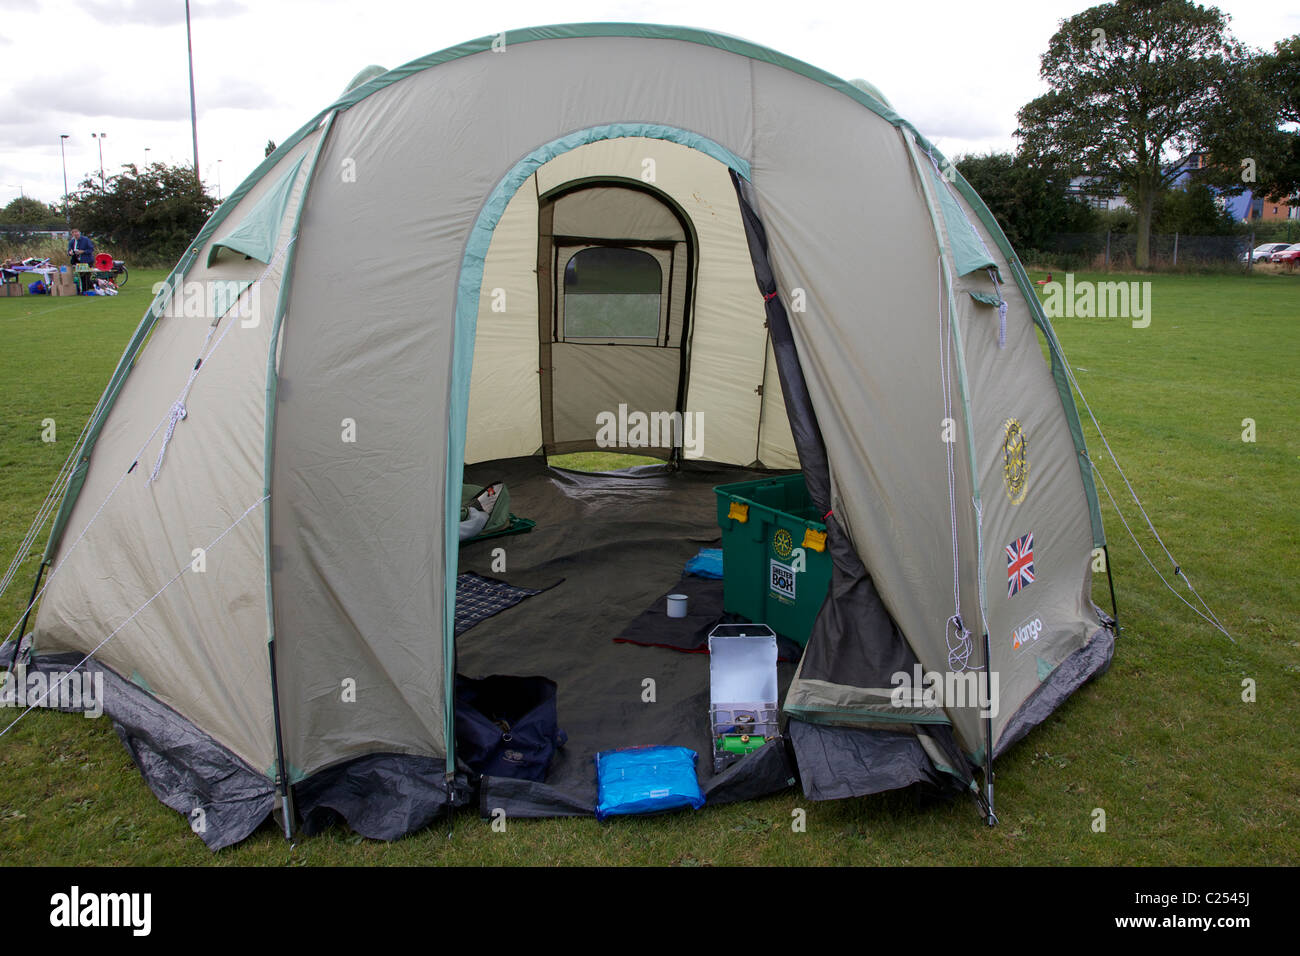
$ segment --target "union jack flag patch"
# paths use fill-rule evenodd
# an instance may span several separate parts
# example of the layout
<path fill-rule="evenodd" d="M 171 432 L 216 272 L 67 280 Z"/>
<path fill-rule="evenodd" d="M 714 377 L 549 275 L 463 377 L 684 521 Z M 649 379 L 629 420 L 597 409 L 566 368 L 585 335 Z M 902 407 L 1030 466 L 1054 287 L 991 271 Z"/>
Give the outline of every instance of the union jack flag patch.
<path fill-rule="evenodd" d="M 1008 583 L 1008 597 L 1013 596 L 1035 581 L 1034 549 L 1033 532 L 1020 537 L 1005 548 L 1007 565 Z"/>

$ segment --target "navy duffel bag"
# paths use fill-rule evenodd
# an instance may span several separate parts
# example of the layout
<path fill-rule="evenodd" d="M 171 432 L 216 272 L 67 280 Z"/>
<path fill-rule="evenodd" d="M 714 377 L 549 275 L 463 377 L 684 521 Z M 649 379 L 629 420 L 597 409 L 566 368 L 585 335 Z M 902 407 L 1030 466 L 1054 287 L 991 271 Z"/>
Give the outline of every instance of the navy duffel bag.
<path fill-rule="evenodd" d="M 493 676 L 481 679 L 470 679 L 458 674 L 456 678 L 456 741 L 458 756 L 475 772 L 482 775 L 543 781 L 556 750 L 564 745 L 567 736 L 558 726 L 555 682 L 543 677 Z"/>

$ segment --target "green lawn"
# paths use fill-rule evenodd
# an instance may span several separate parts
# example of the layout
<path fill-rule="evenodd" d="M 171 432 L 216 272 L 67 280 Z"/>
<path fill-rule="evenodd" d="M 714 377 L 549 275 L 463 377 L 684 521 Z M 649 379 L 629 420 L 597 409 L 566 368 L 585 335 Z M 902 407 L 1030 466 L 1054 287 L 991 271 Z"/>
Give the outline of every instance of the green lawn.
<path fill-rule="evenodd" d="M 1290 277 L 1109 276 L 1153 282 L 1151 327 L 1137 330 L 1125 319 L 1059 319 L 1055 324 L 1077 377 L 1157 526 L 1193 581 L 1236 639 L 1235 645 L 1201 622 L 1155 579 L 1102 495 L 1124 633 L 1111 672 L 1078 693 L 998 764 L 1000 827 L 988 829 L 969 802 L 927 803 L 905 794 L 815 805 L 792 792 L 745 805 L 604 825 L 588 820 L 514 821 L 497 834 L 471 810 L 459 813 L 452 841 L 441 827 L 389 845 L 335 830 L 291 848 L 268 826 L 238 847 L 212 855 L 149 791 L 105 720 L 34 712 L 0 740 L 0 863 L 9 864 L 726 864 L 1293 864 L 1300 856 L 1300 595 L 1300 373 L 1300 279 Z M 117 299 L 0 298 L 0 554 L 6 566 L 162 274 L 140 272 Z M 32 578 L 26 569 L 2 602 L 6 634 L 19 617 Z M 584 456 L 568 466 L 596 469 L 623 464 L 622 457 Z M 41 442 L 41 421 L 56 420 L 59 442 Z M 807 810 L 807 832 L 791 832 L 794 809 Z M 1257 442 L 1241 441 L 1245 417 L 1256 422 Z M 1242 702 L 1242 680 L 1257 685 L 1257 702 Z M 1106 832 L 1092 830 L 1094 808 L 1106 811 Z M 1090 451 L 1100 461 L 1105 453 L 1088 425 Z M 1103 577 L 1095 598 L 1109 606 Z M 1123 485 L 1104 472 L 1118 498 Z"/>
<path fill-rule="evenodd" d="M 554 467 L 583 472 L 603 472 L 636 467 L 643 465 L 662 463 L 662 459 L 618 453 L 604 452 L 582 452 L 563 455 L 548 456 L 548 464 Z"/>

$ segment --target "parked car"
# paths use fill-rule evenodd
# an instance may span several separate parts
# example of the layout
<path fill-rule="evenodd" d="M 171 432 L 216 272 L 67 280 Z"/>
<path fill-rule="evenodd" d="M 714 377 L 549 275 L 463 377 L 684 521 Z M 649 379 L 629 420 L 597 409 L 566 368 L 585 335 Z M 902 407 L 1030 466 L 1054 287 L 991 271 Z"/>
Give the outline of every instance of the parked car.
<path fill-rule="evenodd" d="M 1255 261 L 1267 261 L 1271 254 L 1286 249 L 1289 244 L 1282 242 L 1270 242 L 1258 246 L 1253 251 L 1242 254 L 1241 261 L 1245 263 L 1253 259 Z"/>
<path fill-rule="evenodd" d="M 1300 260 L 1300 243 L 1296 243 L 1288 246 L 1281 250 L 1272 253 L 1269 258 L 1269 262 L 1278 263 L 1293 264 Z"/>

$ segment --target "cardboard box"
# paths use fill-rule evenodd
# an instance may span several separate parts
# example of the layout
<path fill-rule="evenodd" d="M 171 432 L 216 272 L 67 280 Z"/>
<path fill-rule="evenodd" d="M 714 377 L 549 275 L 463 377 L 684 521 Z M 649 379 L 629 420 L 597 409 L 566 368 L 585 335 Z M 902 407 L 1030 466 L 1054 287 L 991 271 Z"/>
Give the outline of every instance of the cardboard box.
<path fill-rule="evenodd" d="M 26 285 L 20 282 L 5 282 L 0 288 L 0 296 L 5 297 L 19 297 L 27 294 L 27 290 Z"/>

